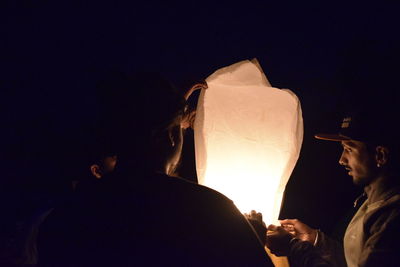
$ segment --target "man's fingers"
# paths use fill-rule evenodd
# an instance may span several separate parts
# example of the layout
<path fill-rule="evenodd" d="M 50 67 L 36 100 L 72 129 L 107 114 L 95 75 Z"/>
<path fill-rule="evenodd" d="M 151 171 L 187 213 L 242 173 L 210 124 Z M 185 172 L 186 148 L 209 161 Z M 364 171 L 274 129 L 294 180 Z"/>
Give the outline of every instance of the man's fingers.
<path fill-rule="evenodd" d="M 196 90 L 203 89 L 207 89 L 208 87 L 207 83 L 204 81 L 205 82 L 200 82 L 193 85 L 190 89 L 191 92 L 192 90 L 192 92 Z"/>
<path fill-rule="evenodd" d="M 251 215 L 255 216 L 262 217 L 262 213 L 258 212 L 254 210 L 251 210 Z"/>
<path fill-rule="evenodd" d="M 283 224 L 290 224 L 294 225 L 298 223 L 300 221 L 297 219 L 283 219 L 285 220 L 280 220 L 280 223 Z"/>
<path fill-rule="evenodd" d="M 294 225 L 292 224 L 281 224 L 283 228 L 287 231 L 294 231 L 295 229 Z"/>
<path fill-rule="evenodd" d="M 190 87 L 188 91 L 184 94 L 184 99 L 187 100 L 188 100 L 190 96 L 191 96 L 193 92 L 197 90 L 204 89 L 208 88 L 208 87 L 207 83 L 203 82 L 205 83 L 197 83 Z"/>
<path fill-rule="evenodd" d="M 269 231 L 277 231 L 279 226 L 278 226 L 271 224 L 267 227 L 268 232 Z"/>
<path fill-rule="evenodd" d="M 208 87 L 206 83 L 202 84 L 204 83 L 200 84 L 197 84 L 192 87 L 194 90 L 203 89 L 207 89 Z"/>

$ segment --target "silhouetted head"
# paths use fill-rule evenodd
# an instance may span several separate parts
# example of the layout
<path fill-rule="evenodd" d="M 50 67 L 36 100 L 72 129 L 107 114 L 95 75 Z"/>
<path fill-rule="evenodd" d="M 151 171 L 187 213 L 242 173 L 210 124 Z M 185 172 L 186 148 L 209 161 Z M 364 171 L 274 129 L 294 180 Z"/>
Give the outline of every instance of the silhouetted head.
<path fill-rule="evenodd" d="M 184 110 L 184 100 L 169 83 L 158 75 L 149 73 L 130 76 L 120 73 L 116 73 L 100 82 L 98 86 L 101 106 L 101 126 L 97 132 L 101 137 L 99 143 L 107 144 L 114 149 L 118 159 L 116 168 L 121 168 L 137 171 L 141 169 L 153 170 L 165 173 L 171 174 L 179 162 L 182 145 L 182 130 L 180 124 Z"/>

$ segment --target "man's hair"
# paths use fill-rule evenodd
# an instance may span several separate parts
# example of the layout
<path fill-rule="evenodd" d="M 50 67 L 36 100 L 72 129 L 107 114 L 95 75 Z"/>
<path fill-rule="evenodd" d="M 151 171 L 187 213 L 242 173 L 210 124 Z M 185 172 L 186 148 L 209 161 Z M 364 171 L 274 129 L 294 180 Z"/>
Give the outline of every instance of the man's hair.
<path fill-rule="evenodd" d="M 158 74 L 150 73 L 141 73 L 133 75 L 129 75 L 118 73 L 112 73 L 98 83 L 98 97 L 100 105 L 100 117 L 98 130 L 96 131 L 103 143 L 108 145 L 107 149 L 119 156 L 141 158 L 143 153 L 149 148 L 149 143 L 154 137 L 155 132 L 165 129 L 174 121 L 177 116 L 183 112 L 184 104 L 184 99 L 180 96 L 172 85 Z"/>

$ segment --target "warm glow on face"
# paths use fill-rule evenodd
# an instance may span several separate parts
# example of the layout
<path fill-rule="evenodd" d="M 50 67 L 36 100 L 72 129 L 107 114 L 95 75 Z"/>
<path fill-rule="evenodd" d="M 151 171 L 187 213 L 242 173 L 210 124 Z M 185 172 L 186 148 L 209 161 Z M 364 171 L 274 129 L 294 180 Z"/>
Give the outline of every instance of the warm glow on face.
<path fill-rule="evenodd" d="M 202 91 L 198 105 L 195 126 L 196 166 L 200 183 L 221 192 L 233 200 L 240 210 L 247 213 L 253 210 L 263 213 L 265 223 L 273 223 L 278 219 L 283 193 L 287 182 L 299 155 L 303 134 L 303 129 L 300 105 L 296 96 L 289 91 L 272 88 L 261 71 L 252 62 L 244 61 L 218 71 L 207 79 L 208 89 Z"/>

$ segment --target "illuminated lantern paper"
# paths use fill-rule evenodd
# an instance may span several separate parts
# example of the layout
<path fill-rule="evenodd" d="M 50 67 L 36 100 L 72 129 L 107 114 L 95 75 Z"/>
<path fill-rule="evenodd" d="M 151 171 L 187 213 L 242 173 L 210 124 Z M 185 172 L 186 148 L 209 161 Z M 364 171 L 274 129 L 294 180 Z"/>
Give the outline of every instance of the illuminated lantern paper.
<path fill-rule="evenodd" d="M 273 88 L 269 83 L 256 60 L 250 61 L 246 60 L 218 70 L 206 79 L 209 88 L 202 91 L 200 95 L 196 115 L 195 128 L 195 140 L 196 166 L 199 182 L 224 194 L 231 199 L 242 212 L 249 212 L 253 209 L 263 213 L 264 220 L 267 224 L 276 222 L 279 215 L 284 189 L 298 158 L 303 137 L 303 125 L 301 109 L 299 101 L 295 94 L 289 90 Z"/>

